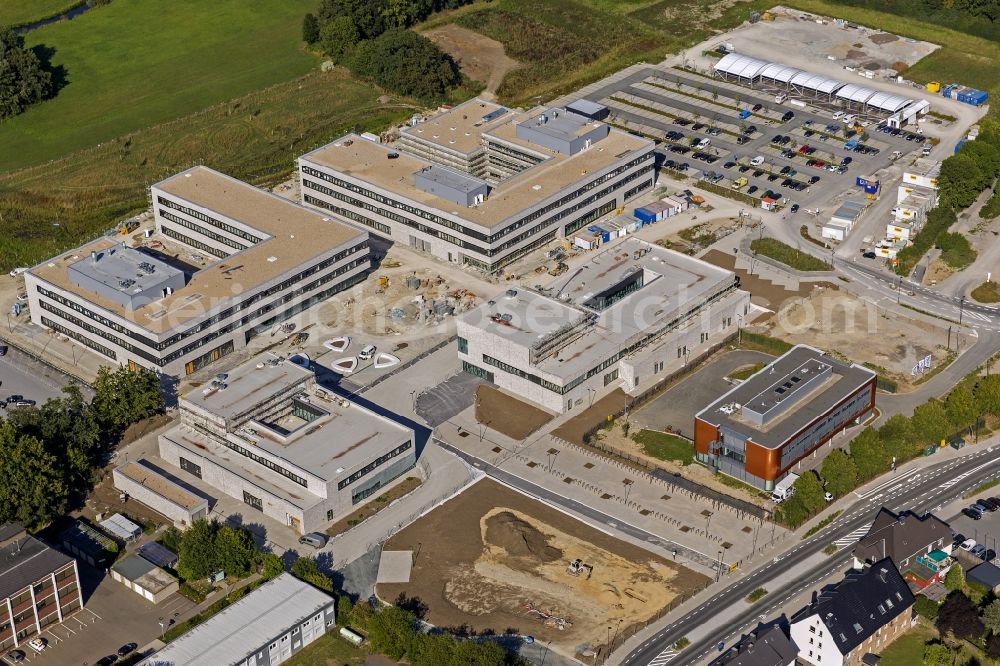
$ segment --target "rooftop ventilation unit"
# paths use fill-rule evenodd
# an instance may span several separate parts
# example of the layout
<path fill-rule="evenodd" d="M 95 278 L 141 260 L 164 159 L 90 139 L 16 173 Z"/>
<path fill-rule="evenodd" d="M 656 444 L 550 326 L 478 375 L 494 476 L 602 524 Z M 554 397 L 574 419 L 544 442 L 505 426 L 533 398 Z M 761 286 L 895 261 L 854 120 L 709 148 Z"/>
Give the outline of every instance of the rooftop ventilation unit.
<path fill-rule="evenodd" d="M 118 283 L 120 288 L 127 289 L 133 286 L 137 282 L 133 279 L 127 278 L 129 279 L 121 279 Z"/>
<path fill-rule="evenodd" d="M 516 297 L 517 293 L 518 293 L 516 289 L 508 289 L 505 293 L 506 297 L 509 299 Z"/>
<path fill-rule="evenodd" d="M 142 272 L 146 274 L 151 274 L 155 272 L 155 266 L 149 262 L 142 262 L 138 264 L 138 269 Z"/>

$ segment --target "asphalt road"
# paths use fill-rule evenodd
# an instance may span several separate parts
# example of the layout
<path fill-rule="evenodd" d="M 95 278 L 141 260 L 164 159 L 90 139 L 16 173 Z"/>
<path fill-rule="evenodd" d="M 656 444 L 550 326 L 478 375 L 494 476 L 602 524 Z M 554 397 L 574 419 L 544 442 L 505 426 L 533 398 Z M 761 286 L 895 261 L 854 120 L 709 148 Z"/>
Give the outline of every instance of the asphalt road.
<path fill-rule="evenodd" d="M 0 358 L 0 401 L 13 394 L 20 394 L 41 404 L 51 398 L 62 397 L 61 388 L 75 382 L 75 381 L 59 372 L 44 365 L 13 347 L 10 347 L 7 354 Z M 86 397 L 90 397 L 92 393 L 88 387 L 81 387 Z"/>
<path fill-rule="evenodd" d="M 782 601 L 798 593 L 811 582 L 821 580 L 844 565 L 847 555 L 855 542 L 869 527 L 879 507 L 886 506 L 894 510 L 908 509 L 920 512 L 932 511 L 997 473 L 1000 460 L 1000 447 L 990 447 L 958 461 L 953 460 L 889 479 L 860 498 L 826 529 L 784 553 L 765 566 L 731 584 L 707 602 L 663 629 L 621 661 L 622 665 L 670 664 L 680 666 L 699 663 L 711 653 L 719 641 L 729 642 L 754 625 L 761 615 L 766 615 L 769 609 L 781 607 Z M 719 609 L 738 604 L 757 587 L 766 587 L 771 593 L 761 601 L 749 607 L 736 620 L 728 619 L 719 630 L 695 641 L 681 653 L 674 653 L 671 647 L 677 640 L 697 629 L 711 624 Z M 832 542 L 838 544 L 839 552 L 811 569 L 804 575 L 787 576 L 789 571 L 817 554 Z"/>

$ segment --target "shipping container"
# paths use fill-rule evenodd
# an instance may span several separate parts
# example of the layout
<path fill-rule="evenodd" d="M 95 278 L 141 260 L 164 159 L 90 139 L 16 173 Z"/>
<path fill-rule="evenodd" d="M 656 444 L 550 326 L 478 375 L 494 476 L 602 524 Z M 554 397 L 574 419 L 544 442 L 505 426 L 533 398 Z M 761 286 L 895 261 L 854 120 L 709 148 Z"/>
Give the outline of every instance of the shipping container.
<path fill-rule="evenodd" d="M 634 209 L 634 217 L 644 225 L 654 223 L 656 220 L 656 216 L 654 211 L 649 210 L 644 207 Z"/>
<path fill-rule="evenodd" d="M 962 140 L 958 141 L 956 145 L 954 150 L 954 154 L 958 154 L 960 151 L 962 147 L 966 142 L 965 138 Z"/>

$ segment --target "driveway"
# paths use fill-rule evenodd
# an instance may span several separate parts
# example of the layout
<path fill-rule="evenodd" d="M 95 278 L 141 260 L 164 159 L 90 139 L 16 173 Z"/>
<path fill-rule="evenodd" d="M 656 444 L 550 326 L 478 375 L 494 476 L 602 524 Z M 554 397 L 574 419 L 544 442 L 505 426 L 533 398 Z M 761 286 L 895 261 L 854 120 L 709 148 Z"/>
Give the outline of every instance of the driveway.
<path fill-rule="evenodd" d="M 739 368 L 773 360 L 771 356 L 760 352 L 744 350 L 737 350 L 724 354 L 669 389 L 630 417 L 632 422 L 643 427 L 663 431 L 670 427 L 676 432 L 692 435 L 695 414 L 734 386 L 724 378 L 730 373 Z"/>

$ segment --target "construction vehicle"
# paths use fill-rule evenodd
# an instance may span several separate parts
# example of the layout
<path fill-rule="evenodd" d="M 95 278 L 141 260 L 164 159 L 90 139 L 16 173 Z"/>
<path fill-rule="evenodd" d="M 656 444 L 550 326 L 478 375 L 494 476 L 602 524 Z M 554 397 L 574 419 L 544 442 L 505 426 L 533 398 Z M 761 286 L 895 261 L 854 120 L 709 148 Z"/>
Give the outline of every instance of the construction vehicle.
<path fill-rule="evenodd" d="M 119 225 L 118 230 L 122 235 L 126 235 L 137 229 L 139 225 L 139 220 L 135 218 L 131 218 L 126 220 Z"/>
<path fill-rule="evenodd" d="M 590 580 L 593 570 L 593 566 L 588 564 L 583 563 L 582 559 L 578 558 L 569 563 L 567 570 L 569 574 L 578 577 L 585 570 L 587 574 L 586 578 Z"/>
<path fill-rule="evenodd" d="M 734 181 L 731 186 L 733 190 L 738 190 L 744 187 L 748 184 L 748 180 L 746 176 L 741 176 Z"/>
<path fill-rule="evenodd" d="M 568 265 L 564 262 L 559 262 L 547 271 L 550 276 L 556 276 L 560 275 L 568 270 Z"/>

